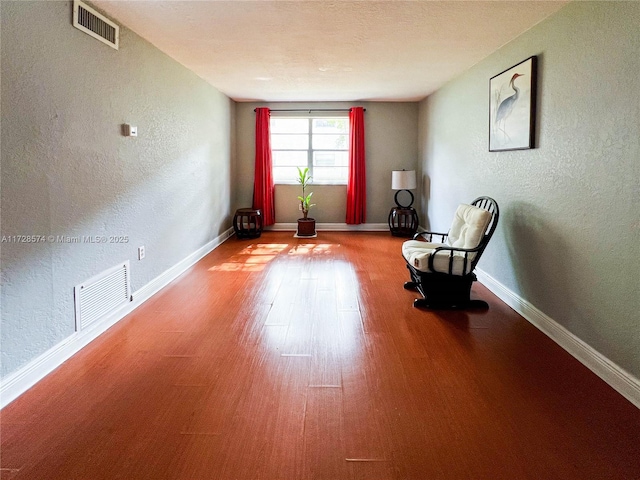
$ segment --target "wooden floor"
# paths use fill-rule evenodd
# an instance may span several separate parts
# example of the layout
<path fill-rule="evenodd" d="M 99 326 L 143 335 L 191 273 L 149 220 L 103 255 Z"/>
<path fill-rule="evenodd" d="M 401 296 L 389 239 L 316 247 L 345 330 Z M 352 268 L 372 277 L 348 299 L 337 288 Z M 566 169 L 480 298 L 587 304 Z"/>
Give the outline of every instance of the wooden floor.
<path fill-rule="evenodd" d="M 270 232 L 255 240 L 231 239 L 5 409 L 1 418 L 1 478 L 46 480 L 153 479 L 287 480 L 498 479 L 640 479 L 640 411 L 480 285 L 474 286 L 474 295 L 490 301 L 489 311 L 431 313 L 411 307 L 416 294 L 401 287 L 408 275 L 400 254 L 401 240 L 386 233 L 349 233 L 321 232 L 317 239 L 293 239 L 291 232 Z"/>

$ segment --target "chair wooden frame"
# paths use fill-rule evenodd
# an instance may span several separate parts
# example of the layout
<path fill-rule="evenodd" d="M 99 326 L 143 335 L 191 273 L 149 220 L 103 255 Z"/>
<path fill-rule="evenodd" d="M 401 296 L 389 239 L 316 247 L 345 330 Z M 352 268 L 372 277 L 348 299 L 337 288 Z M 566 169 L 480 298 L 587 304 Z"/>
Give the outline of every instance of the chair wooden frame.
<path fill-rule="evenodd" d="M 429 258 L 428 265 L 429 271 L 420 271 L 407 261 L 407 267 L 410 273 L 411 281 L 404 283 L 405 289 L 418 291 L 423 297 L 414 300 L 414 306 L 419 307 L 436 309 L 459 308 L 488 308 L 487 301 L 470 299 L 472 283 L 477 280 L 474 270 L 497 226 L 499 215 L 499 209 L 497 203 L 490 197 L 483 196 L 475 199 L 471 205 L 484 209 L 491 213 L 492 217 L 478 246 L 470 249 L 452 247 L 446 245 L 437 247 Z M 435 254 L 439 252 L 449 252 L 449 263 L 448 272 L 438 272 L 434 267 Z M 447 240 L 449 233 L 427 232 L 418 232 L 414 237 L 415 240 L 422 238 L 428 242 L 432 242 L 439 239 L 443 244 Z M 458 256 L 463 255 L 463 272 L 469 272 L 463 275 L 453 274 L 454 254 Z"/>

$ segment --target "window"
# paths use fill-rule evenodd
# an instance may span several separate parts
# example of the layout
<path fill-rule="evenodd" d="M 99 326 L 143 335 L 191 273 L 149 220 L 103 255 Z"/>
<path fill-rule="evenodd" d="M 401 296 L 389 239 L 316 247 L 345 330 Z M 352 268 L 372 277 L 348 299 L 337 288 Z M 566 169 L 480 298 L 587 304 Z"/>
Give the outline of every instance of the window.
<path fill-rule="evenodd" d="M 295 183 L 298 174 L 296 167 L 308 167 L 313 178 L 314 184 L 346 184 L 348 176 L 348 157 L 349 123 L 348 117 L 311 118 L 271 117 L 270 124 L 274 182 L 282 184 Z"/>

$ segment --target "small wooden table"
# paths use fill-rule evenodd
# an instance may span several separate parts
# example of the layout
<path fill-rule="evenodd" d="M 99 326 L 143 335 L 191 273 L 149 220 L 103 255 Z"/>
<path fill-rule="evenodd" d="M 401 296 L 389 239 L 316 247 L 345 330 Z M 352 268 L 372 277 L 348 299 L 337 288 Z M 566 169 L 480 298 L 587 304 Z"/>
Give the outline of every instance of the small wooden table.
<path fill-rule="evenodd" d="M 245 208 L 241 208 L 236 210 L 233 221 L 233 226 L 235 233 L 238 238 L 257 238 L 261 236 L 263 225 L 263 218 L 260 209 Z"/>
<path fill-rule="evenodd" d="M 417 213 L 415 209 L 411 207 L 393 207 L 389 213 L 388 222 L 391 233 L 394 236 L 407 237 L 412 237 L 417 231 L 419 222 Z"/>

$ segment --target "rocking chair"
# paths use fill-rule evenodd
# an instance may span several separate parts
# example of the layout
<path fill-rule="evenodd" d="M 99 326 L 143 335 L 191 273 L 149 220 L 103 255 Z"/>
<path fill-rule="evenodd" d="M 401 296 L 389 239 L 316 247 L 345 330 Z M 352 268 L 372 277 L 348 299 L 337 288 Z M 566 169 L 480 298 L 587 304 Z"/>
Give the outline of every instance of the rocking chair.
<path fill-rule="evenodd" d="M 410 273 L 411 281 L 405 283 L 403 288 L 418 291 L 423 298 L 414 299 L 414 307 L 422 307 L 435 309 L 444 308 L 488 308 L 488 304 L 481 300 L 471 300 L 470 295 L 473 282 L 477 280 L 474 269 L 496 228 L 499 216 L 498 204 L 491 198 L 483 196 L 476 199 L 470 205 L 462 204 L 457 208 L 452 225 L 448 233 L 419 232 L 410 240 L 403 243 L 402 253 Z M 439 239 L 441 243 L 433 243 Z M 418 240 L 421 236 L 425 240 Z"/>

